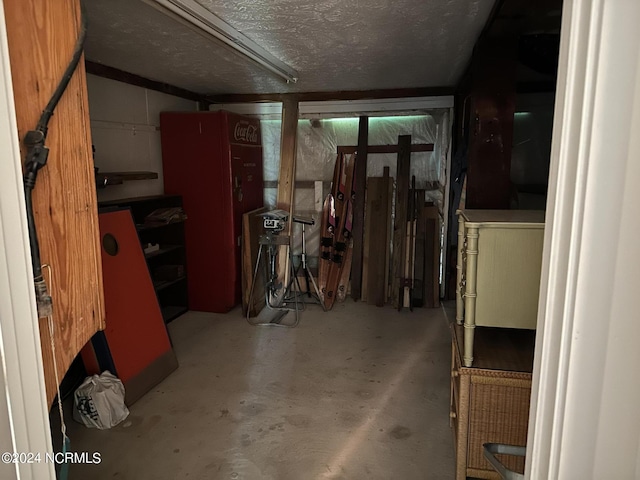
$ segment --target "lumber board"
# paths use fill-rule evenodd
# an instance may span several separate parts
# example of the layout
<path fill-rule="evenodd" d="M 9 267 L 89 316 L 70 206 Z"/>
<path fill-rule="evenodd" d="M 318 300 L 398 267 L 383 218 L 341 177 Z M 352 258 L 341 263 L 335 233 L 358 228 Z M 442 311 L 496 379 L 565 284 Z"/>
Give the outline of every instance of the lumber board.
<path fill-rule="evenodd" d="M 402 299 L 400 307 L 407 307 L 412 308 L 411 299 L 411 292 L 413 288 L 414 255 L 415 247 L 415 233 L 414 229 L 415 223 L 415 176 L 412 176 L 410 188 L 407 215 L 407 230 L 405 243 L 404 268 L 404 278 L 407 283 L 401 293 Z"/>
<path fill-rule="evenodd" d="M 293 217 L 295 185 L 297 130 L 299 106 L 296 96 L 284 99 L 282 107 L 282 121 L 280 163 L 277 197 L 276 203 L 278 208 L 289 212 L 289 218 Z M 278 280 L 284 287 L 288 284 L 290 275 L 289 254 L 289 246 L 278 246 Z M 293 222 L 289 221 L 285 232 L 291 239 L 292 235 Z"/>
<path fill-rule="evenodd" d="M 368 297 L 369 293 L 368 288 L 368 274 L 370 258 L 371 241 L 372 233 L 372 223 L 373 217 L 372 212 L 374 212 L 372 203 L 375 192 L 372 193 L 372 184 L 372 180 L 375 182 L 378 177 L 368 177 L 367 182 L 365 200 L 365 210 L 363 240 L 362 274 L 360 299 L 365 302 L 368 302 Z M 379 215 L 382 213 L 378 211 L 377 214 Z"/>
<path fill-rule="evenodd" d="M 367 255 L 367 303 L 382 306 L 386 303 L 387 297 L 388 268 L 390 238 L 391 199 L 393 186 L 389 173 L 389 169 L 385 166 L 383 177 L 372 177 L 368 178 L 367 215 L 369 238 Z"/>
<path fill-rule="evenodd" d="M 425 219 L 425 280 L 424 289 L 425 307 L 430 308 L 438 308 L 440 304 L 439 273 L 440 263 L 440 215 L 437 206 L 430 203 L 423 208 L 423 215 Z"/>
<path fill-rule="evenodd" d="M 402 135 L 398 137 L 398 147 L 399 145 L 397 160 L 395 216 L 394 226 L 393 257 L 392 300 L 393 308 L 399 308 L 403 299 L 400 295 L 401 280 L 404 276 L 406 253 L 407 213 L 408 207 L 410 176 L 410 157 L 411 135 Z"/>
<path fill-rule="evenodd" d="M 53 301 L 53 322 L 55 326 L 56 358 L 59 380 L 63 378 L 71 363 L 90 338 L 105 326 L 101 252 L 86 83 L 84 64 L 82 58 L 50 121 L 46 144 L 50 150 L 47 165 L 40 170 L 33 196 L 35 219 L 40 245 L 42 263 L 51 265 L 51 270 L 43 270 Z M 23 159 L 26 153 L 22 140 L 26 132 L 34 129 L 71 58 L 80 29 L 80 0 L 26 0 L 4 2 L 4 7 L 17 123 Z M 47 319 L 40 319 L 39 324 L 47 399 L 50 405 L 56 394 L 55 373 Z"/>
<path fill-rule="evenodd" d="M 178 97 L 203 103 L 207 106 L 212 103 L 208 100 L 207 96 L 200 94 L 169 84 L 153 80 L 105 65 L 90 61 L 85 61 L 85 67 L 88 73 L 98 76 L 141 87 L 146 89 L 153 90 Z M 203 110 L 208 112 L 208 107 Z"/>
<path fill-rule="evenodd" d="M 295 94 L 299 101 L 318 101 L 375 99 L 390 98 L 394 99 L 399 98 L 452 95 L 456 92 L 454 87 L 449 87 L 438 86 L 436 87 L 398 88 L 389 89 L 336 91 L 330 92 L 325 91 L 305 92 L 300 92 Z M 223 94 L 207 96 L 207 100 L 212 103 L 236 103 L 259 102 L 280 102 L 294 94 L 282 93 L 260 93 L 256 94 Z"/>
<path fill-rule="evenodd" d="M 280 162 L 277 198 L 277 208 L 292 212 L 294 195 L 295 190 L 294 186 L 295 178 L 297 134 L 298 116 L 298 103 L 294 96 L 283 103 Z M 286 234 L 291 234 L 291 226 L 293 222 L 289 222 L 289 229 Z"/>
<path fill-rule="evenodd" d="M 363 249 L 365 198 L 367 171 L 368 139 L 368 116 L 360 116 L 359 123 L 357 161 L 354 174 L 354 189 L 356 193 L 353 203 L 353 230 L 352 234 L 353 242 L 353 248 L 351 260 L 351 296 L 355 301 L 360 300 L 362 294 L 363 272 L 362 268 L 363 264 Z"/>
<path fill-rule="evenodd" d="M 387 302 L 390 297 L 389 293 L 390 283 L 390 279 L 393 273 L 391 262 L 391 251 L 390 247 L 393 239 L 393 220 L 392 216 L 393 208 L 394 183 L 389 174 L 389 168 L 384 166 L 383 176 L 388 179 L 387 182 L 388 189 L 387 196 L 387 230 L 386 228 L 387 236 L 385 250 L 385 284 L 384 301 L 382 305 L 376 304 L 378 306 L 382 306 Z"/>
<path fill-rule="evenodd" d="M 400 148 L 399 145 L 368 145 L 367 150 L 369 154 L 389 154 L 398 153 Z M 410 152 L 431 152 L 434 148 L 434 144 L 410 144 Z M 350 154 L 357 152 L 359 146 L 340 146 L 338 149 L 339 153 Z"/>
<path fill-rule="evenodd" d="M 413 307 L 420 307 L 424 306 L 425 286 L 424 287 L 425 277 L 425 251 L 434 251 L 425 249 L 425 214 L 424 210 L 425 198 L 425 191 L 421 189 L 415 190 L 416 216 L 415 252 L 414 257 L 414 286 L 411 299 Z"/>
<path fill-rule="evenodd" d="M 265 212 L 269 209 L 263 207 L 243 214 L 242 219 L 242 256 L 241 261 L 242 265 L 241 269 L 242 285 L 242 297 L 243 315 L 256 316 L 264 306 L 265 302 L 264 295 L 264 280 L 262 272 L 259 270 L 253 293 L 253 298 L 250 305 L 249 301 L 257 259 L 259 248 L 258 240 L 263 231 L 263 218 L 258 215 Z"/>

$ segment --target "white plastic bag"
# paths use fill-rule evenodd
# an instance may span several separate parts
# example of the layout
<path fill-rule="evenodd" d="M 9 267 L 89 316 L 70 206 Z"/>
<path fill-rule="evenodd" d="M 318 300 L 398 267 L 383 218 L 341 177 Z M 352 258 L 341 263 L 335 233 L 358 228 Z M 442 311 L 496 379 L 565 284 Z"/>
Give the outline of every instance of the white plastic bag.
<path fill-rule="evenodd" d="M 124 386 L 120 380 L 107 370 L 100 375 L 95 375 L 86 378 L 82 384 L 77 388 L 74 394 L 74 405 L 73 416 L 74 420 L 90 428 L 109 429 L 124 420 L 128 416 L 129 411 L 124 402 L 125 394 Z"/>

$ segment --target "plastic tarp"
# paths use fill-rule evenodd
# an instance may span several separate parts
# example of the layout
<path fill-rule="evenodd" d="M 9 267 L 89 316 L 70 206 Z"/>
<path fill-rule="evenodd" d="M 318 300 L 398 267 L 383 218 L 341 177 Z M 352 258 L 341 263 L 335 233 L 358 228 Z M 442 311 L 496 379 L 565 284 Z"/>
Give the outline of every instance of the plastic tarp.
<path fill-rule="evenodd" d="M 422 116 L 369 117 L 369 145 L 397 145 L 399 135 L 411 135 L 412 144 L 434 144 L 434 152 L 413 152 L 411 159 L 411 175 L 416 177 L 416 187 L 429 189 L 428 195 L 442 207 L 442 195 L 443 189 L 433 188 L 433 184 L 445 185 L 447 157 L 450 140 L 450 113 L 448 109 L 441 109 Z M 335 119 L 300 119 L 298 123 L 297 140 L 296 181 L 316 181 L 331 182 L 338 146 L 357 146 L 359 118 L 337 118 Z M 264 120 L 261 122 L 264 162 L 264 173 L 266 181 L 277 181 L 279 173 L 281 120 Z M 397 158 L 397 154 L 368 154 L 367 176 L 382 176 L 384 167 L 389 166 L 391 176 L 395 178 Z M 306 211 L 314 211 L 314 194 L 303 191 L 309 189 L 296 189 L 296 206 Z M 275 206 L 276 188 L 268 188 L 265 192 L 265 204 Z"/>
<path fill-rule="evenodd" d="M 443 197 L 446 181 L 446 167 L 449 153 L 451 113 L 449 109 L 438 109 L 419 115 L 369 117 L 369 145 L 397 145 L 399 135 L 411 135 L 411 144 L 434 144 L 434 152 L 416 152 L 411 155 L 411 175 L 416 177 L 416 187 L 427 189 L 427 199 L 435 202 L 443 211 Z M 329 191 L 329 186 L 332 179 L 338 146 L 357 146 L 359 117 L 344 118 L 300 119 L 298 123 L 297 138 L 296 181 L 323 181 L 322 199 Z M 268 119 L 261 121 L 265 181 L 277 182 L 279 173 L 281 119 Z M 315 189 L 311 188 L 295 188 L 295 212 L 300 215 L 313 216 L 317 220 L 316 225 L 306 228 L 308 255 L 317 257 L 319 238 L 318 226 L 319 220 Z M 397 159 L 397 154 L 368 154 L 367 176 L 382 176 L 384 167 L 389 166 L 391 177 L 395 178 Z M 273 207 L 276 202 L 277 188 L 265 188 L 265 205 Z M 294 253 L 300 253 L 300 225 L 296 223 L 294 235 Z"/>

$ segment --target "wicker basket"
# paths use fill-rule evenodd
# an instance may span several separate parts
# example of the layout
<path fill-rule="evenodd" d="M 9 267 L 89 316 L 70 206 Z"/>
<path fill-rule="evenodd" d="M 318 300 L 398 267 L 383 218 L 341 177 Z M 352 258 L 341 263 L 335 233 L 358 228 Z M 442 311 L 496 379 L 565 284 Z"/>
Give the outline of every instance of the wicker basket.
<path fill-rule="evenodd" d="M 533 338 L 528 342 L 521 340 L 500 343 L 493 334 L 486 342 L 479 341 L 481 336 L 476 333 L 476 359 L 473 367 L 463 367 L 462 362 L 461 327 L 454 325 L 452 329 L 451 422 L 456 450 L 456 480 L 463 480 L 467 477 L 497 479 L 501 478 L 483 455 L 483 444 L 488 442 L 522 446 L 526 445 L 531 386 L 531 369 L 533 354 Z M 520 472 L 524 472 L 524 457 L 499 456 L 500 461 L 509 469 Z M 501 332 L 497 335 L 508 335 L 509 332 Z M 486 336 L 496 332 L 486 331 Z"/>

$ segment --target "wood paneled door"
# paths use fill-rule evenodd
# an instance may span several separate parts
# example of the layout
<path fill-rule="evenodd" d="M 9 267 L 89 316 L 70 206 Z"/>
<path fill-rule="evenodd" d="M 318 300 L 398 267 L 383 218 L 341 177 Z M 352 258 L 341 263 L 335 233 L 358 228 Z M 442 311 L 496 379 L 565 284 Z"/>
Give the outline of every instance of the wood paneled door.
<path fill-rule="evenodd" d="M 50 121 L 46 143 L 50 150 L 47 165 L 40 170 L 33 196 L 36 226 L 40 243 L 41 260 L 52 267 L 44 272 L 52 298 L 58 375 L 61 380 L 74 358 L 95 332 L 104 328 L 104 309 L 97 209 L 84 64 L 82 59 Z M 26 132 L 35 129 L 38 120 L 59 82 L 71 58 L 81 25 L 80 0 L 5 0 L 4 5 L 18 130 L 21 142 Z M 40 319 L 40 330 L 48 402 L 55 398 L 56 388 L 50 337 L 46 319 Z M 22 157 L 26 153 L 22 145 Z"/>

